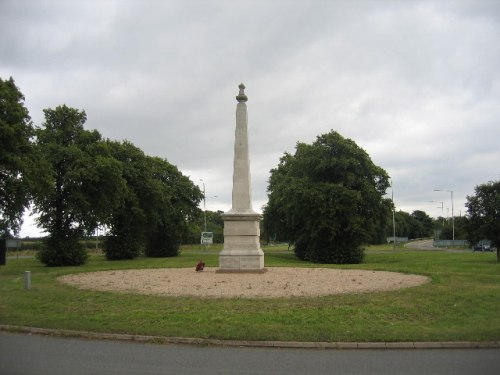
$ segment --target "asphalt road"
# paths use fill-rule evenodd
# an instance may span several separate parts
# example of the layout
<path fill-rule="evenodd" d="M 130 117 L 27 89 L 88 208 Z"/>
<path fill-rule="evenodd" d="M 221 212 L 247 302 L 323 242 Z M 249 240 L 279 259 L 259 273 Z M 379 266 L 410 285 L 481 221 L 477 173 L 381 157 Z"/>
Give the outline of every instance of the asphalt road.
<path fill-rule="evenodd" d="M 423 240 L 413 241 L 406 244 L 405 243 L 405 247 L 410 249 L 429 250 L 434 250 L 438 249 L 433 247 L 433 240 L 431 239 L 432 240 L 426 239 L 428 240 Z"/>
<path fill-rule="evenodd" d="M 208 347 L 173 345 L 161 345 L 51 337 L 0 332 L 0 374 L 5 375 L 60 375 L 118 374 L 122 375 L 135 374 L 147 375 L 154 374 L 201 374 L 205 375 L 218 374 L 244 375 L 255 374 L 285 374 L 289 375 L 304 374 L 382 374 L 386 375 L 395 374 L 438 374 L 442 375 L 479 374 L 486 375 L 499 373 L 500 365 L 500 349 L 459 349 L 355 350 L 272 349 Z"/>

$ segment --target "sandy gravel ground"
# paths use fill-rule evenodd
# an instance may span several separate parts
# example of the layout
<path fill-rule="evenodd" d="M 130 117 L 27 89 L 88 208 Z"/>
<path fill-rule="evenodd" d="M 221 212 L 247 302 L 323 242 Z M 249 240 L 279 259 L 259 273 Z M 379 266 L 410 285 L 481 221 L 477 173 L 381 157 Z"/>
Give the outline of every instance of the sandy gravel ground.
<path fill-rule="evenodd" d="M 170 268 L 156 269 L 107 271 L 66 275 L 59 278 L 59 281 L 84 289 L 92 289 L 104 291 L 117 291 L 166 296 L 191 296 L 213 298 L 265 298 L 288 297 L 319 296 L 349 293 L 357 293 L 377 291 L 388 291 L 417 286 L 429 281 L 428 277 L 390 272 L 358 270 L 344 270 L 321 268 L 289 268 L 275 267 L 262 274 L 242 274 L 216 273 L 217 268 L 207 268 L 202 272 L 195 272 L 193 268 L 184 268 L 180 269 Z"/>

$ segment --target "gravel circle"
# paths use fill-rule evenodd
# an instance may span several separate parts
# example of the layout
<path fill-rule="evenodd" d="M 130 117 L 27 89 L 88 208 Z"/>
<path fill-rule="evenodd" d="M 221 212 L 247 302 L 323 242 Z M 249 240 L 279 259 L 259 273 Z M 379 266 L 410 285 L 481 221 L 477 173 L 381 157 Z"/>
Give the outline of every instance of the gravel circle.
<path fill-rule="evenodd" d="M 344 270 L 325 268 L 299 268 L 277 267 L 267 268 L 267 272 L 261 274 L 243 273 L 217 273 L 217 268 L 207 268 L 202 272 L 195 272 L 193 268 L 174 268 L 119 270 L 72 274 L 59 277 L 60 282 L 72 285 L 82 289 L 90 289 L 102 291 L 116 291 L 165 296 L 187 296 L 213 298 L 263 298 L 319 296 L 380 291 L 388 291 L 417 286 L 429 282 L 429 278 L 425 276 L 382 271 L 356 270 Z"/>

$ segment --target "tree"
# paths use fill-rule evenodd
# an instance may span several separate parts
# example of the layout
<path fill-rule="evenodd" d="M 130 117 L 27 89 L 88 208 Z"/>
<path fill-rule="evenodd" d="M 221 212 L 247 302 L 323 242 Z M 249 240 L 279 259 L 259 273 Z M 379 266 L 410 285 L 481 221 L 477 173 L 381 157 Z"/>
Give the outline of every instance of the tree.
<path fill-rule="evenodd" d="M 183 175 L 176 167 L 172 165 L 166 160 L 156 157 L 149 157 L 148 160 L 151 166 L 152 173 L 152 180 L 156 186 L 151 195 L 156 197 L 156 199 L 150 199 L 149 203 L 154 202 L 155 204 L 149 207 L 148 214 L 148 229 L 149 227 L 148 239 L 145 250 L 146 256 L 162 257 L 178 255 L 182 237 L 188 230 L 187 222 L 193 218 L 198 211 L 197 206 L 202 198 L 202 194 L 199 188 L 192 183 L 189 178 Z"/>
<path fill-rule="evenodd" d="M 17 232 L 20 227 L 24 210 L 29 206 L 30 176 L 33 152 L 31 140 L 34 131 L 28 111 L 24 105 L 24 96 L 16 86 L 13 77 L 5 81 L 0 78 L 0 237 L 11 231 Z"/>
<path fill-rule="evenodd" d="M 81 265 L 86 261 L 87 255 L 79 240 L 84 233 L 90 233 L 101 223 L 107 223 L 111 211 L 122 202 L 125 183 L 121 176 L 121 164 L 111 157 L 109 150 L 97 130 L 89 131 L 83 129 L 86 118 L 85 112 L 63 105 L 56 108 L 44 110 L 45 118 L 44 126 L 36 131 L 37 141 L 36 146 L 44 164 L 46 184 L 37 184 L 34 194 L 35 212 L 40 214 L 38 222 L 49 234 L 38 254 L 40 261 L 49 266 L 58 266 Z"/>
<path fill-rule="evenodd" d="M 466 232 L 467 218 L 463 217 L 455 217 L 454 222 L 454 226 L 451 219 L 446 220 L 444 225 L 442 224 L 442 220 L 439 220 L 438 227 L 441 230 L 440 235 L 440 239 L 445 240 L 452 240 L 453 238 L 456 240 L 467 240 Z"/>
<path fill-rule="evenodd" d="M 141 197 L 143 197 L 148 183 L 146 179 L 147 177 L 145 154 L 131 143 L 126 141 L 122 143 L 108 140 L 107 143 L 113 156 L 121 165 L 122 177 L 126 182 L 126 187 L 122 204 L 115 208 L 111 215 L 109 223 L 110 230 L 104 245 L 104 252 L 108 260 L 133 259 L 137 257 L 141 252 L 145 237 L 144 229 L 146 225 L 146 214 L 142 208 Z"/>
<path fill-rule="evenodd" d="M 434 228 L 434 222 L 432 218 L 427 215 L 424 211 L 416 210 L 410 214 L 403 211 L 399 211 L 395 212 L 396 237 L 408 237 L 409 239 L 422 238 L 432 236 Z M 392 213 L 391 216 L 391 220 L 386 227 L 386 232 L 387 236 L 392 237 L 393 233 L 392 222 Z"/>
<path fill-rule="evenodd" d="M 470 243 L 474 244 L 482 240 L 487 239 L 491 241 L 492 246 L 500 248 L 500 181 L 493 181 L 476 186 L 474 196 L 467 196 L 466 208 L 467 206 L 467 222 L 466 227 L 467 237 Z"/>
<path fill-rule="evenodd" d="M 432 218 L 427 215 L 424 211 L 416 210 L 411 213 L 412 223 L 412 228 L 409 235 L 409 238 L 422 238 L 432 236 L 434 226 Z"/>
<path fill-rule="evenodd" d="M 400 211 L 395 212 L 395 222 L 396 236 L 399 237 L 409 237 L 410 232 L 411 228 L 411 215 L 406 212 L 400 210 Z M 390 230 L 390 231 L 387 232 L 389 236 L 392 236 L 393 230 L 391 225 Z"/>
<path fill-rule="evenodd" d="M 166 160 L 156 157 L 147 156 L 139 149 L 129 142 L 109 142 L 114 156 L 122 164 L 123 178 L 128 182 L 124 202 L 113 212 L 110 222 L 110 234 L 105 245 L 105 253 L 107 258 L 111 260 L 120 259 L 132 259 L 136 257 L 143 251 L 148 256 L 173 256 L 178 255 L 181 238 L 187 230 L 186 222 L 192 218 L 202 197 L 201 191 L 175 167 Z"/>
<path fill-rule="evenodd" d="M 183 235 L 183 243 L 188 244 L 200 244 L 201 237 L 201 232 L 205 231 L 205 211 L 198 209 L 191 219 L 188 222 L 187 232 Z M 207 231 L 213 233 L 213 243 L 223 243 L 224 240 L 223 235 L 223 229 L 224 225 L 222 217 L 223 211 L 213 211 L 207 210 L 206 213 Z"/>
<path fill-rule="evenodd" d="M 351 140 L 344 138 L 334 130 L 329 133 L 319 136 L 313 144 L 297 143 L 295 155 L 287 153 L 282 157 L 277 168 L 272 170 L 268 188 L 269 202 L 264 211 L 265 226 L 270 230 L 274 229 L 282 236 L 288 238 L 295 248 L 295 254 L 301 259 L 322 263 L 360 263 L 364 255 L 361 245 L 370 242 L 377 231 L 383 232 L 390 208 L 390 201 L 382 197 L 389 185 L 388 176 L 383 169 L 373 164 L 368 154 Z"/>

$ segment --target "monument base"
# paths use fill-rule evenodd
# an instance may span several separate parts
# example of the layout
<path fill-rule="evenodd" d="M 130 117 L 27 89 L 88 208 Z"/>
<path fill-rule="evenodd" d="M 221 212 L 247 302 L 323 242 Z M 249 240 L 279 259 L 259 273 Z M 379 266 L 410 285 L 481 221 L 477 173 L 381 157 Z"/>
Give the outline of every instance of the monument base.
<path fill-rule="evenodd" d="M 229 250 L 222 250 L 219 254 L 219 268 L 216 272 L 225 273 L 262 273 L 266 272 L 264 265 L 264 253 L 259 249 L 258 251 L 252 250 L 253 251 Z"/>
<path fill-rule="evenodd" d="M 224 248 L 219 254 L 219 268 L 218 272 L 243 273 L 264 273 L 264 252 L 260 249 L 259 232 L 259 225 L 260 215 L 253 212 L 230 212 L 222 215 L 224 222 Z"/>

